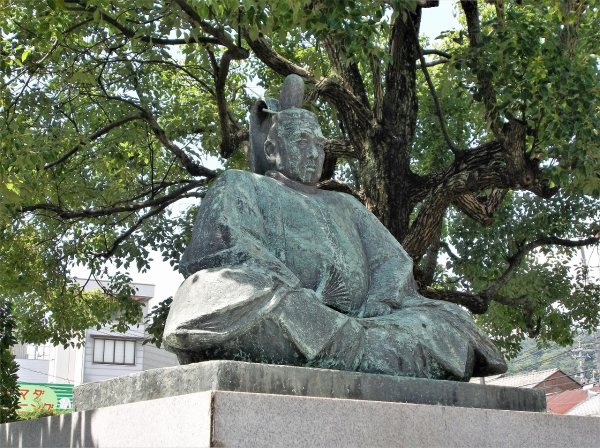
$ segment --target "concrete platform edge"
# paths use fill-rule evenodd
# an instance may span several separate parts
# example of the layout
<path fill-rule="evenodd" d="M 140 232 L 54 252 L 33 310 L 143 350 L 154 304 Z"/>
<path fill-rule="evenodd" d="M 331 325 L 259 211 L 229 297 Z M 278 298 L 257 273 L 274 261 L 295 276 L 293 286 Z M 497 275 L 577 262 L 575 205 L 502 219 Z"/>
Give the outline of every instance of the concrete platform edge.
<path fill-rule="evenodd" d="M 160 447 L 218 446 L 223 447 L 252 446 L 277 446 L 382 447 L 398 446 L 493 447 L 547 447 L 558 446 L 596 447 L 600 438 L 600 418 L 582 417 L 540 413 L 367 401 L 219 391 L 196 393 L 104 408 L 57 417 L 0 425 L 0 446 L 5 447 L 133 447 L 137 446 Z"/>

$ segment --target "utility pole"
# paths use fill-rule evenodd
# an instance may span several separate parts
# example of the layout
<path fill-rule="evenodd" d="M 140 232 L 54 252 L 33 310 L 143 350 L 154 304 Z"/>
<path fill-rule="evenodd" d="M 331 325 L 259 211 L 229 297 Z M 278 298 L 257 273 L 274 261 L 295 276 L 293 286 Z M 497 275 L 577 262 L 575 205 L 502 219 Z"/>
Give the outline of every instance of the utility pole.
<path fill-rule="evenodd" d="M 580 335 L 578 341 L 578 347 L 572 350 L 573 354 L 573 358 L 578 360 L 578 372 L 576 376 L 578 377 L 579 381 L 583 384 L 589 383 L 585 375 L 584 360 L 589 357 L 589 353 L 592 353 L 596 352 L 596 359 L 598 362 L 598 356 L 600 349 L 600 343 L 598 343 L 596 348 L 593 348 L 593 344 L 582 344 L 583 339 L 583 335 Z M 597 334 L 596 336 L 596 342 L 600 342 Z M 592 378 L 591 382 L 593 383 L 593 379 L 594 375 L 592 373 Z M 586 348 L 591 346 L 592 348 Z"/>
<path fill-rule="evenodd" d="M 596 334 L 596 354 L 595 352 L 596 358 L 596 375 L 598 382 L 599 386 L 600 384 L 600 329 L 597 329 Z"/>
<path fill-rule="evenodd" d="M 574 354 L 573 358 L 578 360 L 578 372 L 576 376 L 578 377 L 580 383 L 585 384 L 585 379 L 583 361 L 585 357 L 582 352 L 582 336 L 580 336 L 578 342 L 578 348 L 572 350 Z"/>

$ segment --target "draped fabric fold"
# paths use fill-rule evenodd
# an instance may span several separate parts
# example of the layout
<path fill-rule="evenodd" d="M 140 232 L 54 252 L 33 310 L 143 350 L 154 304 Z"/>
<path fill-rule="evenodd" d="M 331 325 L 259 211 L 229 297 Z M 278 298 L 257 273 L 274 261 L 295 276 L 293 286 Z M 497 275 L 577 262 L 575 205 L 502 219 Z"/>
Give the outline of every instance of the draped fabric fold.
<path fill-rule="evenodd" d="M 279 175 L 265 176 L 231 170 L 221 175 L 202 202 L 190 244 L 181 261 L 180 268 L 186 279 L 175 295 L 165 330 L 165 345 L 185 363 L 213 359 L 228 359 L 318 367 L 386 374 L 467 381 L 472 375 L 489 375 L 505 372 L 506 366 L 501 354 L 465 311 L 454 305 L 424 298 L 417 293 L 412 274 L 412 260 L 378 220 L 351 196 L 298 185 Z"/>

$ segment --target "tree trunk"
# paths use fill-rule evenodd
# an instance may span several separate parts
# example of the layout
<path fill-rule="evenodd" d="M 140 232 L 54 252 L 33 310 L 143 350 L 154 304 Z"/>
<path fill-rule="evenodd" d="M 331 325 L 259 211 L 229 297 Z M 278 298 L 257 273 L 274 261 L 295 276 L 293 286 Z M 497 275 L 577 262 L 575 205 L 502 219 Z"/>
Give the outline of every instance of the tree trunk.
<path fill-rule="evenodd" d="M 402 242 L 409 230 L 410 216 L 415 204 L 410 198 L 409 193 L 416 176 L 410 171 L 410 155 L 415 134 L 418 109 L 416 82 L 416 62 L 419 54 L 418 29 L 420 21 L 420 7 L 416 13 L 408 13 L 404 19 L 400 13 L 395 20 L 390 34 L 389 49 L 392 58 L 386 69 L 385 78 L 385 89 L 382 100 L 382 115 L 379 125 L 369 137 L 367 145 L 360 160 L 361 184 L 366 201 L 366 205 L 380 220 L 397 240 Z"/>

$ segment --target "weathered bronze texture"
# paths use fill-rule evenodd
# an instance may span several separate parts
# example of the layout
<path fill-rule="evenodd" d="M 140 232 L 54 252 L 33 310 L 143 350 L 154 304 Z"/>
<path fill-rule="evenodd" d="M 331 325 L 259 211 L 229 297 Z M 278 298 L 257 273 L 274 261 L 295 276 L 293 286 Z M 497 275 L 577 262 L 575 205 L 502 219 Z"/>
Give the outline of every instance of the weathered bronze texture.
<path fill-rule="evenodd" d="M 455 305 L 425 298 L 417 293 L 412 274 L 412 260 L 388 231 L 360 202 L 346 194 L 316 188 L 324 160 L 323 139 L 316 115 L 300 108 L 303 96 L 303 79 L 291 74 L 285 81 L 280 100 L 263 100 L 253 109 L 251 137 L 254 173 L 230 170 L 217 179 L 201 205 L 194 228 L 192 239 L 180 263 L 180 269 L 186 279 L 175 295 L 165 329 L 165 346 L 178 354 L 181 364 L 208 360 L 223 359 L 324 368 L 436 379 L 467 380 L 473 375 L 482 376 L 506 372 L 506 365 L 499 351 L 464 310 Z"/>

